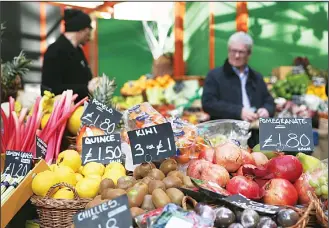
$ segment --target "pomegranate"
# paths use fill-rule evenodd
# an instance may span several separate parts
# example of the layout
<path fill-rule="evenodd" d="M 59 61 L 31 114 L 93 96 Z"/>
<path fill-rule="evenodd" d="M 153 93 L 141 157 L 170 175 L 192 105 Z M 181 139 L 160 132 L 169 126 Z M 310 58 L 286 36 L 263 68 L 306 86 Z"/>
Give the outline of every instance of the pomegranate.
<path fill-rule="evenodd" d="M 221 166 L 214 164 L 213 164 L 208 161 L 202 159 L 200 160 L 195 159 L 190 161 L 187 171 L 187 175 L 193 178 L 209 181 L 216 183 L 221 186 L 225 187 L 226 184 L 229 180 L 229 174 L 225 168 Z"/>
<path fill-rule="evenodd" d="M 253 169 L 257 167 L 256 166 L 251 164 L 245 164 L 241 166 L 236 173 L 236 176 L 245 176 L 243 175 L 247 174 L 249 173 L 245 173 L 244 170 L 245 168 L 249 168 Z"/>
<path fill-rule="evenodd" d="M 272 174 L 274 178 L 282 178 L 288 180 L 293 183 L 299 178 L 303 171 L 303 168 L 301 162 L 295 157 L 291 155 L 281 155 L 279 156 L 271 159 L 267 164 L 267 168 L 268 172 Z"/>
<path fill-rule="evenodd" d="M 311 201 L 310 200 L 307 194 L 307 191 L 314 191 L 314 190 L 309 184 L 310 175 L 305 173 L 303 173 L 297 180 L 294 184 L 295 189 L 297 190 L 298 196 L 298 202 L 303 205 L 303 204 L 307 204 Z"/>
<path fill-rule="evenodd" d="M 225 187 L 230 178 L 229 174 L 225 168 L 219 165 L 213 164 L 211 164 L 211 165 L 203 170 L 202 171 L 200 179 L 203 180 L 210 181 L 218 184 L 219 186 L 224 187 Z"/>
<path fill-rule="evenodd" d="M 253 157 L 249 152 L 245 150 L 241 150 L 242 154 L 243 165 L 244 164 L 249 164 L 256 165 L 255 161 Z"/>
<path fill-rule="evenodd" d="M 266 165 L 268 161 L 268 158 L 261 152 L 255 152 L 251 153 L 252 156 L 257 167 L 258 166 Z"/>
<path fill-rule="evenodd" d="M 197 158 L 201 159 L 205 159 L 206 161 L 213 162 L 214 158 L 214 154 L 215 154 L 214 148 L 210 147 L 203 147 L 203 148 L 199 154 L 199 157 Z"/>
<path fill-rule="evenodd" d="M 199 159 L 195 159 L 191 160 L 187 169 L 187 175 L 193 178 L 200 179 L 201 175 L 203 170 L 209 167 L 211 163 L 210 162 L 203 159 L 197 160 Z"/>
<path fill-rule="evenodd" d="M 263 199 L 264 203 L 272 205 L 284 206 L 285 205 L 294 206 L 297 202 L 298 198 L 298 194 L 297 191 L 293 185 L 287 180 L 279 178 L 275 178 L 268 181 L 263 187 L 264 196 Z"/>
<path fill-rule="evenodd" d="M 238 170 L 243 163 L 241 150 L 238 146 L 231 142 L 226 142 L 216 147 L 215 152 L 214 163 L 215 163 L 224 167 L 229 172 L 234 172 Z"/>
<path fill-rule="evenodd" d="M 251 178 L 243 176 L 235 176 L 229 181 L 226 187 L 226 190 L 232 194 L 239 194 L 239 193 L 250 199 L 259 199 L 260 197 L 260 189 L 257 183 L 252 180 Z"/>

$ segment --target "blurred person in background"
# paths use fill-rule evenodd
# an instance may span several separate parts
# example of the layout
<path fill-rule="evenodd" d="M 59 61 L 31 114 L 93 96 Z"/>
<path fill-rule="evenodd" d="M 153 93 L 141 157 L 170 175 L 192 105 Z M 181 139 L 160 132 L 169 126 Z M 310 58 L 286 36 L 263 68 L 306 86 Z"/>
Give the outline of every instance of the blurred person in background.
<path fill-rule="evenodd" d="M 271 96 L 263 79 L 262 75 L 255 71 L 247 64 L 252 52 L 253 40 L 247 33 L 241 32 L 237 32 L 229 38 L 228 45 L 228 57 L 223 66 L 214 69 L 209 72 L 206 78 L 203 90 L 202 103 L 203 109 L 210 115 L 212 120 L 217 119 L 234 119 L 247 121 L 251 123 L 262 117 L 262 118 L 273 117 L 275 110 L 275 105 L 273 97 Z M 251 148 L 259 142 L 258 130 L 252 130 L 252 135 L 248 143 Z"/>
<path fill-rule="evenodd" d="M 77 101 L 82 99 L 87 96 L 93 91 L 97 77 L 92 80 L 92 74 L 82 48 L 82 46 L 89 42 L 90 40 L 92 28 L 91 23 L 91 18 L 82 11 L 74 9 L 68 9 L 64 11 L 65 33 L 60 36 L 54 43 L 49 46 L 44 56 L 44 60 L 42 68 L 42 75 L 41 92 L 43 96 L 45 90 L 50 91 L 56 95 L 60 94 L 64 91 L 69 89 L 78 95 Z"/>

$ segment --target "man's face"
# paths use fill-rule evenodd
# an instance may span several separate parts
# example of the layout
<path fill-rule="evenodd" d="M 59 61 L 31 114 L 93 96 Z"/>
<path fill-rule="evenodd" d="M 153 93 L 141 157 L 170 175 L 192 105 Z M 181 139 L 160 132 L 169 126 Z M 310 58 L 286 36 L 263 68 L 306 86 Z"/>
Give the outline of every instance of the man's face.
<path fill-rule="evenodd" d="M 86 28 L 78 32 L 78 36 L 79 42 L 81 45 L 84 45 L 90 41 L 91 35 L 91 30 L 90 28 Z"/>
<path fill-rule="evenodd" d="M 243 44 L 239 43 L 233 43 L 229 46 L 228 53 L 228 60 L 231 65 L 235 67 L 241 67 L 245 66 L 248 62 L 249 56 L 250 56 L 250 52 L 247 46 Z"/>

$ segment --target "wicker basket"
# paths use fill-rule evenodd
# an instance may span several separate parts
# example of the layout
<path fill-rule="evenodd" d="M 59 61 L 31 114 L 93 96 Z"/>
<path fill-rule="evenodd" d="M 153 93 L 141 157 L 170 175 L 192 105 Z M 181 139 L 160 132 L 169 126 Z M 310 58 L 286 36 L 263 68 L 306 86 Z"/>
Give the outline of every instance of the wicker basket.
<path fill-rule="evenodd" d="M 74 187 L 68 184 L 64 183 L 60 183 L 51 187 L 47 193 L 45 197 L 35 196 L 35 195 L 31 197 L 31 203 L 37 207 L 37 212 L 39 216 L 40 224 L 40 228 L 67 228 L 72 226 L 73 222 L 73 216 L 79 211 L 83 210 L 88 202 L 89 202 L 93 199 L 83 199 L 79 197 L 77 192 Z M 58 187 L 67 187 L 71 189 L 74 194 L 74 200 L 58 199 L 54 199 L 50 197 Z"/>
<path fill-rule="evenodd" d="M 328 218 L 325 214 L 323 210 L 321 201 L 318 198 L 315 194 L 314 192 L 308 192 L 308 195 L 314 204 L 315 211 L 315 215 L 318 223 L 323 227 L 328 228 Z"/>
<path fill-rule="evenodd" d="M 189 210 L 188 204 L 189 205 L 193 207 L 190 209 L 194 209 L 196 206 L 198 202 L 196 200 L 189 196 L 184 196 L 182 200 L 182 208 L 185 210 Z"/>

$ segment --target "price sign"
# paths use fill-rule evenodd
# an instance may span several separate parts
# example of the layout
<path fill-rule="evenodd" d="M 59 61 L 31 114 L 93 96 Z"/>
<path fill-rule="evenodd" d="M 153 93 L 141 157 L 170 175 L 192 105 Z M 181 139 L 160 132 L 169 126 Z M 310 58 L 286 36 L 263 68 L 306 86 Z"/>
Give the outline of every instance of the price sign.
<path fill-rule="evenodd" d="M 47 150 L 47 144 L 41 139 L 37 136 L 36 137 L 36 158 L 43 159 L 45 158 Z"/>
<path fill-rule="evenodd" d="M 314 149 L 313 135 L 312 128 L 312 123 L 310 118 L 260 118 L 259 120 L 260 124 L 259 128 L 260 134 L 259 138 L 261 150 L 268 150 L 290 152 L 308 152 Z"/>
<path fill-rule="evenodd" d="M 314 76 L 313 78 L 312 76 L 312 81 L 313 85 L 318 86 L 324 86 L 326 83 L 325 79 L 321 77 L 318 77 Z"/>
<path fill-rule="evenodd" d="M 176 147 L 174 139 L 173 131 L 170 123 L 166 123 L 157 125 L 136 130 L 127 132 L 129 137 L 134 165 L 139 164 L 146 162 L 156 161 L 159 160 L 174 156 L 176 153 Z"/>
<path fill-rule="evenodd" d="M 121 139 L 120 134 L 112 134 L 110 135 L 95 136 L 87 137 L 83 137 L 82 142 L 82 157 L 83 165 L 90 162 L 98 162 L 104 164 L 108 164 L 112 162 L 122 162 Z"/>
<path fill-rule="evenodd" d="M 16 178 L 20 176 L 26 176 L 28 172 L 32 169 L 32 161 L 33 157 L 32 153 L 18 151 L 14 151 L 8 150 L 7 152 L 6 150 L 5 161 L 4 174 L 9 174 L 11 177 Z"/>
<path fill-rule="evenodd" d="M 73 220 L 75 228 L 92 228 L 90 227 L 97 228 L 132 228 L 132 218 L 128 204 L 128 199 L 127 195 L 122 195 L 115 199 L 106 202 L 89 209 L 80 212 L 74 215 Z"/>
<path fill-rule="evenodd" d="M 260 203 L 249 199 L 240 194 L 236 194 L 236 195 L 229 196 L 225 198 L 222 199 L 227 202 L 229 202 L 228 203 L 244 209 L 248 209 L 246 208 L 252 209 L 258 212 L 269 214 L 271 214 L 273 215 L 278 213 L 280 209 L 283 209 L 281 207 L 270 205 Z"/>
<path fill-rule="evenodd" d="M 110 107 L 109 107 L 95 99 L 93 99 L 88 105 L 83 114 L 81 118 L 81 122 L 86 125 L 90 126 L 94 126 L 98 128 L 99 128 L 105 132 L 105 134 L 112 134 L 114 131 L 117 123 L 119 123 L 122 117 L 122 114 Z"/>

